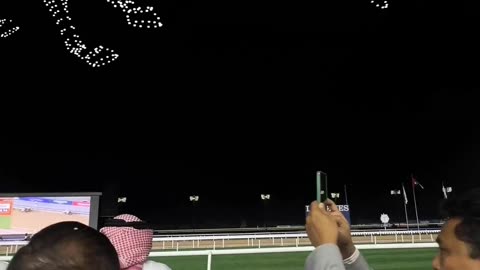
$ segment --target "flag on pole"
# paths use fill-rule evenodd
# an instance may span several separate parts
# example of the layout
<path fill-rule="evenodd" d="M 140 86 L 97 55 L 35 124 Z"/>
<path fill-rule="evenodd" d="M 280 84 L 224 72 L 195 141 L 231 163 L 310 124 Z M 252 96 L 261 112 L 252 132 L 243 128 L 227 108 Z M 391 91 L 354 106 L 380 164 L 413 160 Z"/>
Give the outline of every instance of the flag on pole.
<path fill-rule="evenodd" d="M 408 203 L 407 195 L 403 184 L 402 182 L 402 187 L 404 196 L 405 204 L 409 204 Z"/>
<path fill-rule="evenodd" d="M 452 192 L 452 188 L 450 187 L 445 187 L 443 181 L 442 183 L 442 189 L 444 196 L 445 199 L 448 199 L 448 197 L 447 193 Z"/>
<path fill-rule="evenodd" d="M 424 189 L 423 185 L 420 184 L 413 176 L 413 174 L 411 177 L 412 181 L 412 185 L 414 189 L 416 185 L 420 186 L 423 190 Z"/>

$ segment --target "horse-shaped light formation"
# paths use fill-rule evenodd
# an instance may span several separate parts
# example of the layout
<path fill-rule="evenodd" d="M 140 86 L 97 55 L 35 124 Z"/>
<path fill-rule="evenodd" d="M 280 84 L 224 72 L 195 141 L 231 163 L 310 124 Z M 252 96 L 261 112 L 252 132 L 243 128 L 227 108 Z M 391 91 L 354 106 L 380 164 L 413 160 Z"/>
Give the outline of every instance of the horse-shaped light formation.
<path fill-rule="evenodd" d="M 68 0 L 44 0 L 44 4 L 48 9 L 51 16 L 56 19 L 56 23 L 60 29 L 60 33 L 63 38 L 67 50 L 94 68 L 103 66 L 116 60 L 119 56 L 113 50 L 100 45 L 93 47 L 86 44 L 80 37 L 75 27 L 69 14 Z M 105 0 L 115 8 L 119 8 L 125 15 L 127 23 L 132 26 L 138 28 L 158 28 L 162 26 L 159 16 L 153 11 L 153 7 L 140 7 L 131 0 Z M 0 38 L 5 38 L 13 34 L 21 28 L 17 27 L 12 20 L 6 19 L 0 19 Z"/>
<path fill-rule="evenodd" d="M 18 26 L 14 25 L 12 20 L 8 19 L 0 19 L 0 38 L 5 38 L 11 35 L 16 32 L 20 29 Z"/>

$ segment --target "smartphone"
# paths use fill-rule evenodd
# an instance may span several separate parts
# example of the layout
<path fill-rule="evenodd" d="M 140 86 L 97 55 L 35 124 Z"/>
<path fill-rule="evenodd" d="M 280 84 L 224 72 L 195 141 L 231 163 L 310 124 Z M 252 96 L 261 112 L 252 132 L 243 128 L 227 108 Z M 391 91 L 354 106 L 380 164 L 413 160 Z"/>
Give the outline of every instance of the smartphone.
<path fill-rule="evenodd" d="M 328 198 L 328 178 L 327 174 L 321 171 L 317 171 L 316 188 L 316 199 L 318 203 L 322 202 Z"/>

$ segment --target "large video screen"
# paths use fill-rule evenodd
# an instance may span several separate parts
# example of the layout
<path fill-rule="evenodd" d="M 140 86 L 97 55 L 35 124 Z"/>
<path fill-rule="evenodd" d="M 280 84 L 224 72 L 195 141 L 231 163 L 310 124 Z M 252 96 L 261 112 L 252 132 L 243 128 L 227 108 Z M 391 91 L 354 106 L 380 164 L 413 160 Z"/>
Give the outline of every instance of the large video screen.
<path fill-rule="evenodd" d="M 1 240 L 8 240 L 7 238 L 14 238 L 23 235 L 31 235 L 48 226 L 55 223 L 65 221 L 76 221 L 97 228 L 99 194 L 82 194 L 74 196 L 70 195 L 62 196 L 57 195 L 53 196 L 32 194 L 17 194 L 18 196 L 7 194 L 0 194 L 0 234 Z"/>

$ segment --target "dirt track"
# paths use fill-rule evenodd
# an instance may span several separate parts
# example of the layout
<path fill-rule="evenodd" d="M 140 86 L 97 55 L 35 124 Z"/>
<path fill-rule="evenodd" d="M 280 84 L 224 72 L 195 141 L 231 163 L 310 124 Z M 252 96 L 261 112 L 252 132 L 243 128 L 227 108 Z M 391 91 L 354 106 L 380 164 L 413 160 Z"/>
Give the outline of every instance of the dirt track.
<path fill-rule="evenodd" d="M 49 225 L 63 221 L 77 221 L 82 223 L 88 225 L 89 221 L 88 216 L 74 215 L 67 215 L 62 213 L 42 212 L 22 212 L 14 209 L 11 216 L 12 220 L 11 228 L 17 232 L 28 233 L 34 233 Z"/>

